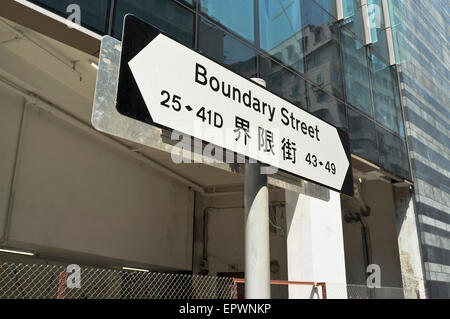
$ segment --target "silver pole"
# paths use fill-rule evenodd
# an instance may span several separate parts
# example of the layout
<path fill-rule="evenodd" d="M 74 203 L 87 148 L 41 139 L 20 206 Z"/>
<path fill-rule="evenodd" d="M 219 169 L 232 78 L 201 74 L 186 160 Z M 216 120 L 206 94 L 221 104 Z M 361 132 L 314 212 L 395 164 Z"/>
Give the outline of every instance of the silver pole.
<path fill-rule="evenodd" d="M 270 260 L 269 215 L 269 196 L 267 180 L 267 175 L 262 173 L 261 169 L 263 166 L 258 163 L 245 163 L 245 192 L 244 196 L 245 216 L 245 299 L 271 299 L 270 273 Z M 265 86 L 266 84 L 263 79 L 253 78 L 253 81 Z"/>

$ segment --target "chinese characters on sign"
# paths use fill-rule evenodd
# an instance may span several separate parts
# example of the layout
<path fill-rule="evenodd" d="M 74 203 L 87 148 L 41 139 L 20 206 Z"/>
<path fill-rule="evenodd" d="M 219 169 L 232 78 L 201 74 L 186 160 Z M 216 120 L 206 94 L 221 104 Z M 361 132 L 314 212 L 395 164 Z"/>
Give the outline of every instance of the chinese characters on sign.
<path fill-rule="evenodd" d="M 269 130 L 258 127 L 258 149 L 266 152 L 270 152 L 275 155 L 273 140 L 273 133 Z M 247 139 L 251 137 L 249 133 L 250 125 L 249 121 L 236 116 L 235 123 L 235 127 L 234 132 L 237 133 L 236 141 L 239 141 L 241 137 L 241 132 L 244 137 L 244 144 L 247 145 Z M 288 160 L 295 164 L 296 162 L 296 144 L 288 139 L 283 138 L 281 145 L 281 149 L 283 156 L 283 160 Z"/>

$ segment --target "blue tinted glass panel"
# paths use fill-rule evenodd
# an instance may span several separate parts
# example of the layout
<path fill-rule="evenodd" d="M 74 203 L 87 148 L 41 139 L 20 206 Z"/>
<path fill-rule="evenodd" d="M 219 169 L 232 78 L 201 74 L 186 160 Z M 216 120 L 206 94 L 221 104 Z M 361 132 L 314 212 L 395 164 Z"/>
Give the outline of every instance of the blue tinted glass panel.
<path fill-rule="evenodd" d="M 354 0 L 342 0 L 343 6 L 344 19 L 346 19 L 354 16 L 355 12 L 355 8 L 356 8 Z"/>
<path fill-rule="evenodd" d="M 403 14 L 405 13 L 401 13 L 405 10 L 401 2 L 403 0 L 391 0 L 388 2 L 389 8 L 389 13 L 391 22 L 391 26 L 394 27 L 403 23 Z"/>
<path fill-rule="evenodd" d="M 382 30 L 384 25 L 384 20 L 380 0 L 367 0 L 368 8 L 369 21 L 372 40 L 372 43 L 376 43 L 378 40 L 379 32 L 377 32 Z"/>
<path fill-rule="evenodd" d="M 351 104 L 365 113 L 372 116 L 373 110 L 372 112 L 371 94 L 370 90 L 368 68 L 365 48 L 361 46 L 359 42 L 351 34 L 345 30 L 342 30 L 341 35 L 341 46 L 343 54 L 345 82 L 347 101 Z"/>
<path fill-rule="evenodd" d="M 220 1 L 200 0 L 201 8 L 201 12 L 214 19 L 226 27 L 248 40 L 254 42 L 254 0 L 234 0 Z"/>
<path fill-rule="evenodd" d="M 108 11 L 110 4 L 110 0 L 99 0 L 95 1 L 89 0 L 31 0 L 31 2 L 35 3 L 66 18 L 70 16 L 74 11 L 67 12 L 67 7 L 72 4 L 80 5 L 81 20 L 81 24 L 86 27 L 102 34 L 106 34 L 107 21 L 109 17 Z"/>
<path fill-rule="evenodd" d="M 123 24 L 123 18 L 127 13 L 131 13 L 151 24 L 172 36 L 182 43 L 192 47 L 193 45 L 194 14 L 187 9 L 171 1 L 149 0 L 118 0 L 116 4 L 116 10 L 113 31 L 113 35 L 117 38 L 121 39 Z"/>
<path fill-rule="evenodd" d="M 397 64 L 401 64 L 406 62 L 409 60 L 410 54 L 410 50 L 405 35 L 404 25 L 399 25 L 397 26 L 392 28 L 393 40 L 394 49 L 396 61 Z"/>
<path fill-rule="evenodd" d="M 361 13 L 359 0 L 343 0 L 344 20 L 342 24 L 347 30 L 351 32 L 359 39 L 363 39 L 363 25 Z M 356 43 L 359 47 L 362 46 L 361 42 Z"/>
<path fill-rule="evenodd" d="M 380 154 L 380 165 L 387 170 L 406 178 L 410 178 L 410 174 L 405 141 L 394 135 L 382 128 L 378 127 L 377 129 L 378 133 L 379 148 Z"/>
<path fill-rule="evenodd" d="M 306 82 L 299 76 L 268 57 L 260 57 L 260 77 L 266 81 L 267 89 L 279 95 L 294 104 L 304 109 L 307 109 L 306 94 Z"/>
<path fill-rule="evenodd" d="M 401 103 L 400 98 L 400 94 L 398 78 L 396 66 L 392 66 L 390 69 L 394 87 L 394 100 L 395 106 L 397 113 L 399 132 L 400 137 L 404 139 L 405 138 L 404 127 L 404 121 Z"/>
<path fill-rule="evenodd" d="M 300 73 L 304 72 L 302 35 L 301 8 L 300 0 L 281 0 L 277 1 L 269 0 L 259 0 L 259 16 L 260 38 L 260 47 L 272 56 Z"/>
<path fill-rule="evenodd" d="M 395 54 L 397 65 L 406 62 L 409 58 L 409 48 L 406 40 L 405 33 L 405 26 L 403 22 L 406 14 L 408 14 L 408 10 L 406 10 L 401 0 L 391 0 L 388 2 L 389 6 L 389 13 L 391 21 L 393 40 Z"/>
<path fill-rule="evenodd" d="M 180 0 L 187 3 L 192 6 L 194 5 L 193 0 Z"/>
<path fill-rule="evenodd" d="M 351 148 L 351 152 L 373 163 L 378 165 L 378 158 L 377 141 L 375 128 L 375 124 L 371 121 L 354 111 L 350 109 L 348 110 L 349 132 Z"/>
<path fill-rule="evenodd" d="M 390 68 L 386 65 L 373 54 L 371 55 L 372 65 L 371 70 L 373 94 L 375 110 L 375 119 L 381 124 L 399 134 L 397 109 L 394 94 L 394 87 L 392 75 Z"/>
<path fill-rule="evenodd" d="M 313 0 L 317 3 L 330 14 L 334 17 L 336 17 L 336 0 Z"/>
<path fill-rule="evenodd" d="M 308 95 L 310 103 L 309 109 L 311 113 L 328 122 L 335 126 L 339 127 L 345 130 L 347 130 L 345 105 L 337 100 L 335 98 L 316 86 L 309 84 L 308 87 Z"/>
<path fill-rule="evenodd" d="M 378 39 L 378 41 L 372 44 L 370 47 L 372 51 L 382 63 L 379 66 L 379 68 L 384 68 L 387 63 L 389 59 L 389 55 L 388 51 L 386 35 L 385 31 L 381 30 L 382 29 L 377 29 Z"/>
<path fill-rule="evenodd" d="M 256 76 L 256 52 L 251 48 L 205 19 L 201 19 L 199 26 L 199 51 L 214 60 L 229 67 L 232 70 L 247 77 L 252 77 Z"/>
<path fill-rule="evenodd" d="M 306 68 L 305 73 L 306 77 L 314 82 L 327 91 L 342 99 L 344 98 L 343 89 L 343 71 L 341 61 L 338 30 L 335 26 L 335 19 L 314 2 L 309 0 L 302 0 L 302 7 L 304 27 L 303 26 L 304 49 Z"/>

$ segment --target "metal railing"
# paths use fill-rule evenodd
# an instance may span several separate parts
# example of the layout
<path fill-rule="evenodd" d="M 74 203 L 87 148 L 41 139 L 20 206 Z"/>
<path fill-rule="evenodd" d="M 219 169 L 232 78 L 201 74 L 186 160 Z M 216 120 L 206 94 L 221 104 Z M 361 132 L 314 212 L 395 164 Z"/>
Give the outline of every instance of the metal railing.
<path fill-rule="evenodd" d="M 297 287 L 302 286 L 304 294 L 304 298 L 310 299 L 315 297 L 319 299 L 327 299 L 327 291 L 325 282 L 313 282 L 293 281 L 275 280 L 271 280 L 270 283 L 271 285 L 272 299 L 284 298 L 288 298 L 289 294 L 289 290 Z M 244 290 L 245 279 L 235 278 L 233 279 L 234 287 L 234 299 L 244 299 L 245 295 Z M 321 288 L 319 292 L 319 287 Z"/>
<path fill-rule="evenodd" d="M 327 291 L 329 299 L 404 299 L 403 288 L 397 287 L 390 287 L 370 288 L 365 285 L 347 284 L 343 284 L 331 283 L 327 282 Z"/>

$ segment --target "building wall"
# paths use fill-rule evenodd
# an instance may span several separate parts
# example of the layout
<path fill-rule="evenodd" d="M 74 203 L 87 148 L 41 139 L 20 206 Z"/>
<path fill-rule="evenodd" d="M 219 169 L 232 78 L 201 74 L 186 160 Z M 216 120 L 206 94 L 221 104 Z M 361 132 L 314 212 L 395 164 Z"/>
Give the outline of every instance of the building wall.
<path fill-rule="evenodd" d="M 398 245 L 397 243 L 396 220 L 392 187 L 390 183 L 379 181 L 364 181 L 360 190 L 365 202 L 370 208 L 370 216 L 362 217 L 363 221 L 369 228 L 371 263 L 379 265 L 381 272 L 381 287 L 402 287 L 402 280 Z M 365 268 L 361 230 L 361 223 L 345 223 L 345 217 L 343 221 L 347 280 L 349 284 L 366 285 L 366 279 L 368 275 Z M 351 212 L 359 212 L 359 204 L 353 199 L 343 203 L 343 214 Z"/>
<path fill-rule="evenodd" d="M 211 275 L 215 275 L 219 272 L 244 272 L 244 229 L 243 225 L 244 221 L 243 196 L 235 195 L 204 197 L 196 193 L 195 218 L 194 245 L 194 273 L 207 273 Z M 204 253 L 204 242 L 206 239 L 206 255 L 207 263 L 202 264 Z M 204 214 L 207 214 L 207 219 L 204 223 Z"/>
<path fill-rule="evenodd" d="M 407 136 L 415 184 L 415 207 L 419 223 L 423 259 L 429 297 L 434 298 L 450 298 L 450 159 L 450 144 L 449 140 L 450 110 L 449 53 L 448 49 L 449 19 L 450 7 L 448 2 L 443 0 L 419 1 L 402 0 L 405 28 L 406 45 L 409 55 L 408 61 L 401 66 L 401 85 L 405 114 Z"/>
<path fill-rule="evenodd" d="M 402 271 L 402 277 L 404 297 L 410 299 L 414 299 L 418 298 L 422 299 L 426 297 L 426 292 L 424 282 L 424 275 L 420 245 L 420 239 L 418 235 L 418 224 L 414 208 L 414 196 L 412 188 L 408 187 L 394 187 L 395 208 L 396 218 L 398 246 Z"/>
<path fill-rule="evenodd" d="M 192 262 L 193 192 L 186 186 L 157 171 L 118 148 L 103 141 L 37 106 L 29 105 L 25 106 L 23 98 L 0 84 L 0 209 L 0 234 L 4 246 L 36 251 L 39 257 L 51 259 L 56 256 L 60 261 L 63 257 L 68 262 L 87 262 L 99 265 L 102 258 L 108 258 L 113 265 L 143 265 L 156 269 L 190 270 Z"/>
<path fill-rule="evenodd" d="M 205 238 L 204 234 L 206 234 L 207 264 L 208 274 L 215 275 L 219 273 L 227 272 L 244 273 L 245 269 L 244 204 L 243 193 L 238 193 L 233 195 L 203 196 L 196 194 L 196 208 L 194 245 L 194 273 L 198 273 L 202 271 L 203 245 Z M 279 194 L 271 193 L 270 198 L 271 202 L 270 215 L 272 223 L 277 227 L 270 227 L 271 260 L 278 264 L 278 271 L 271 273 L 271 279 L 283 280 L 287 280 L 286 255 L 286 224 L 284 208 L 284 199 Z M 205 212 L 208 215 L 205 226 L 204 217 Z"/>
<path fill-rule="evenodd" d="M 305 191 L 308 195 L 289 191 L 275 190 L 270 193 L 270 246 L 271 280 L 279 280 L 318 282 L 327 282 L 328 298 L 347 298 L 344 249 L 340 208 L 340 195 L 318 186 L 313 187 L 320 194 L 315 194 L 310 190 Z M 245 247 L 243 194 L 205 197 L 197 194 L 194 242 L 194 262 L 193 273 L 200 273 L 207 268 L 208 275 L 216 275 L 222 273 L 233 273 L 235 277 L 243 276 L 245 269 Z M 314 298 L 321 295 L 320 289 L 316 292 L 311 285 L 301 286 L 294 285 L 284 286 L 272 285 L 272 298 Z M 207 267 L 202 266 L 203 254 L 203 242 L 206 236 L 207 250 Z M 204 228 L 204 215 L 207 211 L 206 232 Z"/>
<path fill-rule="evenodd" d="M 19 133 L 19 126 L 22 116 L 24 100 L 21 96 L 14 94 L 10 91 L 0 87 L 0 95 L 2 98 L 2 102 L 0 105 L 0 148 L 1 152 L 0 161 L 0 238 L 4 238 L 5 226 L 9 203 L 9 198 L 12 179 L 15 161 L 17 144 Z"/>
<path fill-rule="evenodd" d="M 346 280 L 346 263 L 344 251 L 344 243 L 340 199 L 340 194 L 317 186 L 316 188 L 319 192 L 327 194 L 327 199 L 286 191 L 286 200 L 287 239 L 288 259 L 288 275 L 290 281 L 323 282 L 327 284 L 327 298 L 347 298 Z M 310 286 L 289 285 L 289 298 L 315 298 L 316 293 L 312 291 Z M 316 292 L 320 295 L 320 291 Z"/>

